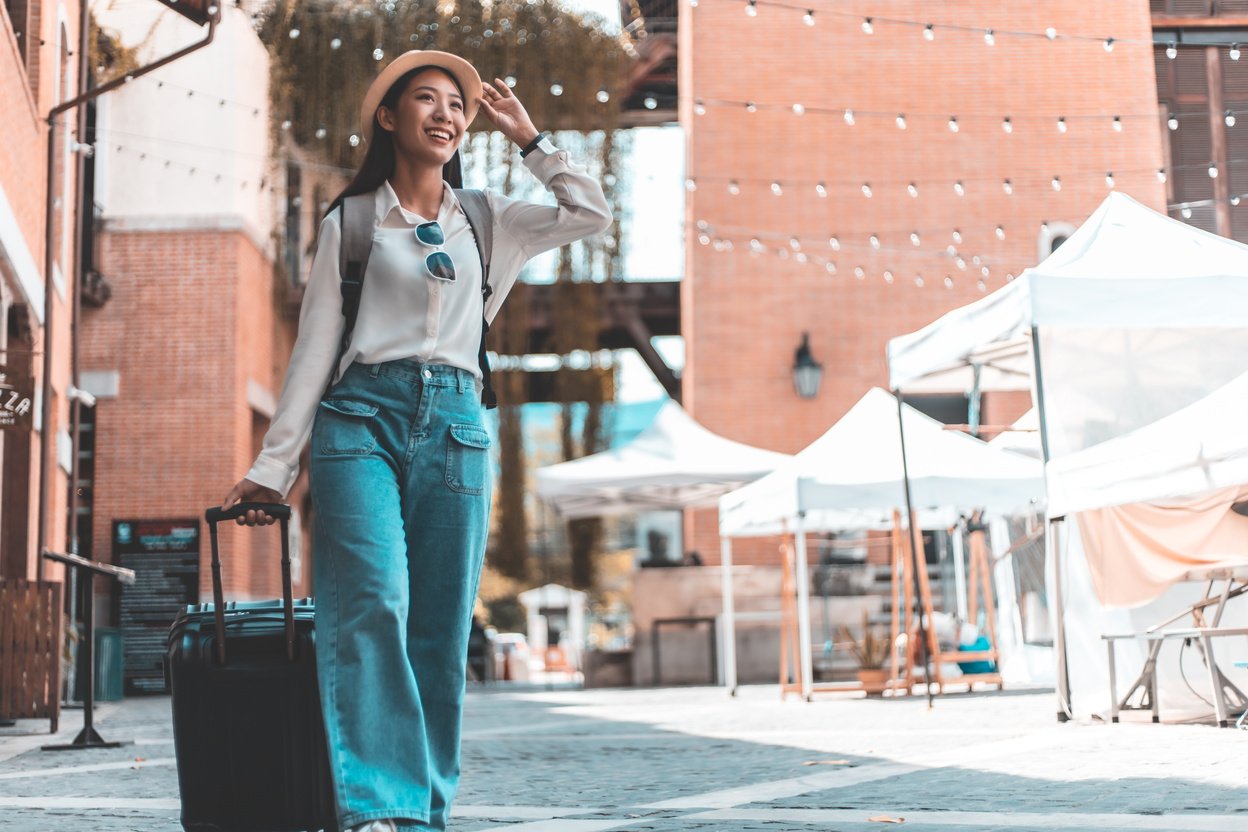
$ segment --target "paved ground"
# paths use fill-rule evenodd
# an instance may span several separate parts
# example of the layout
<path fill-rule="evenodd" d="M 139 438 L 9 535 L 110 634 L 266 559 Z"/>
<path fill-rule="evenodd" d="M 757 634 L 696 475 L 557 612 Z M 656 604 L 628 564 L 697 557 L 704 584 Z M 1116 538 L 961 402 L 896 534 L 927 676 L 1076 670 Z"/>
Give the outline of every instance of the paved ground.
<path fill-rule="evenodd" d="M 718 688 L 600 691 L 472 692 L 468 700 L 462 786 L 451 827 L 456 832 L 687 832 L 853 832 L 890 829 L 889 818 L 913 832 L 1084 830 L 1197 830 L 1204 832 L 1248 832 L 1248 733 L 1196 725 L 1056 724 L 1051 693 L 949 695 L 928 712 L 923 699 L 877 700 L 825 696 L 812 703 L 781 702 L 775 687 L 755 687 L 731 700 Z M 173 832 L 180 829 L 168 699 L 149 698 L 104 705 L 96 723 L 107 739 L 134 739 L 136 744 L 115 750 L 44 752 L 37 747 L 48 740 L 45 721 L 0 730 L 0 829 L 4 832 Z M 69 711 L 64 723 L 80 721 L 80 712 Z"/>

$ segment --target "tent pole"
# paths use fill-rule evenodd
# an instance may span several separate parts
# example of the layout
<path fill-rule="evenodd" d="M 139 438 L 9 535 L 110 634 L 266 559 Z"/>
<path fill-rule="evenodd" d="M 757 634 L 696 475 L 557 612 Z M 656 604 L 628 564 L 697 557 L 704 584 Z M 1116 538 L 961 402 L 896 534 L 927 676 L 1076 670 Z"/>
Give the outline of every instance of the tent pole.
<path fill-rule="evenodd" d="M 728 537 L 721 537 L 722 613 L 723 649 L 722 647 L 724 684 L 730 696 L 737 696 L 737 684 L 734 592 L 732 562 L 732 540 Z"/>
<path fill-rule="evenodd" d="M 926 561 L 923 553 L 916 551 L 914 525 L 918 519 L 914 510 L 909 476 L 904 424 L 904 396 L 899 388 L 893 391 L 897 401 L 899 434 L 900 435 L 904 490 L 908 520 L 908 536 L 911 558 L 914 567 L 913 578 L 915 585 L 915 598 L 923 598 L 919 576 L 919 568 L 926 569 Z M 918 637 L 923 659 L 926 696 L 929 709 L 933 706 L 931 659 L 927 644 L 926 624 L 924 620 L 924 611 L 921 606 L 917 613 Z"/>
<path fill-rule="evenodd" d="M 808 702 L 812 700 L 813 688 L 813 674 L 811 648 L 808 560 L 804 524 L 804 512 L 798 512 L 794 534 L 796 561 L 797 606 L 799 645 L 799 669 L 801 684 L 801 696 Z"/>
<path fill-rule="evenodd" d="M 1064 595 L 1062 591 L 1061 548 L 1060 541 L 1054 537 L 1060 535 L 1061 518 L 1048 518 L 1048 528 L 1046 534 L 1046 548 L 1052 560 L 1054 587 L 1054 640 L 1058 704 L 1057 719 L 1059 723 L 1068 721 L 1072 712 L 1064 618 Z M 1031 342 L 1034 371 L 1035 401 L 1038 417 L 1047 494 L 1047 466 L 1051 457 L 1045 401 L 1038 326 L 1031 326 Z"/>

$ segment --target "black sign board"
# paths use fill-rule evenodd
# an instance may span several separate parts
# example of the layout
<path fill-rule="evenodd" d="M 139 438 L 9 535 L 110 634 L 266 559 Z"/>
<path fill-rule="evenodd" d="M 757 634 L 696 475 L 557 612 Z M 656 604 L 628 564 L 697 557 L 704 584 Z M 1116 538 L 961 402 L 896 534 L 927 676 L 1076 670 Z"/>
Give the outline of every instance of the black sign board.
<path fill-rule="evenodd" d="M 126 695 L 167 692 L 163 667 L 168 632 L 175 616 L 187 605 L 197 603 L 199 594 L 199 554 L 200 532 L 198 519 L 181 520 L 114 520 L 112 538 L 115 564 L 135 570 L 135 585 L 123 587 L 121 598 L 121 624 L 124 642 L 124 678 Z"/>
<path fill-rule="evenodd" d="M 0 430 L 17 428 L 29 429 L 31 425 L 31 414 L 33 395 L 33 382 L 27 373 L 0 363 Z"/>

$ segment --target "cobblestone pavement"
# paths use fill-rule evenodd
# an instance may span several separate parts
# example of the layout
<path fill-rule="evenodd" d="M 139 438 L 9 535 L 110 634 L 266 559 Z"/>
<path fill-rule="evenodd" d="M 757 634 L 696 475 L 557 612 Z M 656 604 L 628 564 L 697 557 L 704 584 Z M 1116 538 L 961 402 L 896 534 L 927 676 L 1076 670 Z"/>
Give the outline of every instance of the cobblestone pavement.
<path fill-rule="evenodd" d="M 913 832 L 1084 830 L 1151 830 L 1248 832 L 1248 791 L 1245 786 L 1248 733 L 1199 725 L 1055 723 L 1052 694 L 1016 692 L 945 696 L 929 712 L 923 699 L 865 700 L 847 695 L 822 695 L 812 703 L 781 702 L 776 687 L 749 687 L 732 700 L 719 688 L 577 691 L 472 691 L 467 702 L 461 787 L 450 829 L 454 832 L 781 832 L 849 832 L 890 829 L 889 818 Z M 135 740 L 123 748 L 65 752 L 43 751 L 47 722 L 26 721 L 0 731 L 0 829 L 4 832 L 173 832 L 180 829 L 168 699 L 159 697 L 104 704 L 97 711 L 96 726 L 106 739 Z M 68 742 L 81 724 L 81 712 L 67 710 L 59 737 Z"/>

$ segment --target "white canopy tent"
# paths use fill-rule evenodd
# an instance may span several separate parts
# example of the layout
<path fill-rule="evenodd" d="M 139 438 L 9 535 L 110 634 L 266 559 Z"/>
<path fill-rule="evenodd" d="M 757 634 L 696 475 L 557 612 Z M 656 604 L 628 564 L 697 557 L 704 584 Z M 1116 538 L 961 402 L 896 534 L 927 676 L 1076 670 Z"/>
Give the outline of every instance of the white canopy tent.
<path fill-rule="evenodd" d="M 1242 357 L 1248 350 L 1248 246 L 1199 230 L 1151 210 L 1115 191 L 1054 254 L 997 292 L 948 314 L 915 333 L 892 339 L 888 347 L 891 386 L 898 391 L 917 389 L 937 378 L 978 366 L 980 355 L 1007 352 L 1011 371 L 1031 370 L 1045 460 L 1054 461 L 1153 423 L 1223 386 L 1243 372 Z M 1061 578 L 1052 581 L 1061 715 L 1070 712 Z M 1050 561 L 1058 562 L 1061 513 L 1050 507 Z M 995 388 L 981 377 L 972 394 Z M 1064 511 L 1078 511 L 1078 504 L 1069 501 Z"/>
<path fill-rule="evenodd" d="M 788 459 L 788 455 L 754 447 L 721 437 L 698 424 L 673 400 L 664 404 L 651 424 L 636 437 L 622 446 L 574 460 L 538 468 L 537 489 L 539 496 L 568 518 L 663 510 L 714 507 L 721 495 L 769 472 Z"/>
<path fill-rule="evenodd" d="M 1029 505 L 1043 493 L 1042 471 L 1036 461 L 997 449 L 957 431 L 947 430 L 941 423 L 898 401 L 886 391 L 874 387 L 820 438 L 770 474 L 720 499 L 720 528 L 725 564 L 731 563 L 731 538 L 793 533 L 795 544 L 802 696 L 809 697 L 813 686 L 809 624 L 809 592 L 805 533 L 879 527 L 890 523 L 893 510 L 907 506 L 902 453 L 898 442 L 900 421 L 905 425 L 912 503 L 916 512 L 984 508 L 1006 511 Z M 728 636 L 724 654 L 732 653 L 732 636 Z M 732 598 L 725 597 L 726 610 Z"/>

